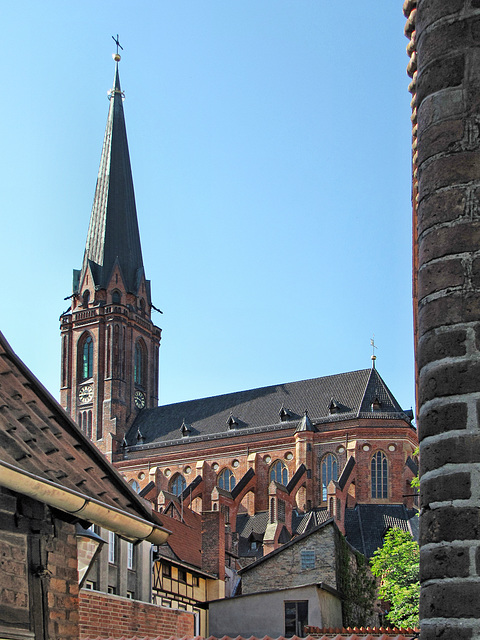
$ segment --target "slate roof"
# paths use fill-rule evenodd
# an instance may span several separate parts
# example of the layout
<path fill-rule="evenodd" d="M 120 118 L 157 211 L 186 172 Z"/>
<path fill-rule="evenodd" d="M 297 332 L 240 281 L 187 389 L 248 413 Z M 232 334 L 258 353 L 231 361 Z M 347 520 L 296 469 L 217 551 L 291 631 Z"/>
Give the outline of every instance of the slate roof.
<path fill-rule="evenodd" d="M 318 508 L 302 514 L 297 514 L 295 511 L 292 517 L 292 530 L 295 534 L 300 535 L 307 532 L 316 527 L 326 522 L 329 518 L 328 511 L 326 507 Z"/>
<path fill-rule="evenodd" d="M 418 512 L 414 509 L 408 509 L 402 504 L 358 504 L 352 509 L 345 509 L 345 522 L 346 538 L 349 543 L 368 558 L 372 557 L 374 552 L 383 545 L 383 537 L 389 528 L 396 527 L 409 532 L 418 541 Z"/>
<path fill-rule="evenodd" d="M 143 264 L 134 193 L 123 107 L 123 94 L 121 90 L 117 61 L 115 69 L 114 86 L 110 95 L 110 104 L 94 198 L 81 273 L 74 270 L 74 291 L 77 291 L 78 283 L 90 263 L 96 287 L 105 288 L 114 266 L 118 261 L 128 292 L 137 293 L 143 271 Z"/>
<path fill-rule="evenodd" d="M 0 331 L 0 460 L 41 478 L 100 501 L 105 504 L 159 524 L 159 520 L 153 516 L 151 510 L 127 483 L 105 457 L 82 432 L 62 408 L 12 350 Z"/>
<path fill-rule="evenodd" d="M 366 418 L 382 420 L 394 418 L 410 422 L 379 374 L 376 369 L 366 369 L 330 376 L 276 385 L 161 406 L 153 409 L 145 409 L 140 412 L 126 437 L 128 445 L 138 450 L 181 442 L 227 437 L 233 437 L 237 434 L 297 428 L 302 419 L 280 421 L 279 411 L 287 405 L 291 413 L 302 417 L 307 409 L 309 420 L 319 430 L 330 429 L 330 424 L 350 419 Z M 328 412 L 333 396 L 346 411 Z M 227 421 L 233 413 L 239 426 L 228 430 Z M 184 422 L 189 424 L 191 431 L 187 437 L 182 437 L 181 427 Z M 144 438 L 144 444 L 137 446 L 136 433 L 139 428 Z M 376 398 L 380 401 L 380 410 L 372 412 L 371 407 Z"/>

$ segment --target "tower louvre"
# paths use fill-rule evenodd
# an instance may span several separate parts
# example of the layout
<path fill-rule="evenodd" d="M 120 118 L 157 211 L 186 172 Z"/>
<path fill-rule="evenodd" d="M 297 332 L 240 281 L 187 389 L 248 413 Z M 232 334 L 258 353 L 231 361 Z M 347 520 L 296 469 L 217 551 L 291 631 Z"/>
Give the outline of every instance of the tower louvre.
<path fill-rule="evenodd" d="M 152 323 L 150 282 L 145 278 L 123 106 L 124 95 L 121 89 L 118 65 L 121 57 L 116 53 L 114 82 L 109 94 L 110 103 L 82 268 L 73 272 L 73 289 L 71 310 L 61 316 L 62 350 L 61 387 L 61 404 L 103 452 L 109 455 L 118 447 L 140 409 L 158 406 L 158 354 L 161 330 Z"/>

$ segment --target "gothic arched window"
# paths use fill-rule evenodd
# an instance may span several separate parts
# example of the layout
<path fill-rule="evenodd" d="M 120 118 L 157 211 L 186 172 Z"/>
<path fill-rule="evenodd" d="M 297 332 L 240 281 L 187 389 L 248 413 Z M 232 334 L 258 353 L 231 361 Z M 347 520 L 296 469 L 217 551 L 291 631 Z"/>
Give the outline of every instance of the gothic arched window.
<path fill-rule="evenodd" d="M 80 381 L 87 380 L 93 376 L 93 340 L 90 334 L 85 334 L 80 338 L 78 350 L 78 376 Z"/>
<path fill-rule="evenodd" d="M 139 340 L 135 345 L 134 362 L 134 381 L 136 385 L 145 387 L 146 385 L 145 366 L 146 368 L 146 350 L 143 341 Z"/>
<path fill-rule="evenodd" d="M 186 487 L 186 481 L 182 474 L 176 474 L 172 479 L 170 486 L 170 492 L 177 496 L 181 495 Z"/>
<path fill-rule="evenodd" d="M 270 469 L 270 481 L 275 481 L 280 483 L 286 486 L 288 483 L 288 471 L 286 465 L 280 460 L 276 460 L 278 461 L 274 462 Z"/>
<path fill-rule="evenodd" d="M 115 304 L 120 304 L 121 302 L 121 294 L 118 290 L 114 290 L 112 294 L 112 303 Z"/>
<path fill-rule="evenodd" d="M 330 453 L 329 453 L 324 456 L 321 465 L 322 496 L 322 501 L 327 501 L 327 489 L 328 485 L 332 480 L 336 481 L 338 478 L 338 462 L 336 456 Z"/>
<path fill-rule="evenodd" d="M 371 494 L 372 498 L 388 498 L 388 464 L 386 455 L 381 451 L 377 451 L 373 456 L 371 460 L 371 485 L 372 489 Z"/>
<path fill-rule="evenodd" d="M 235 476 L 230 469 L 224 468 L 218 476 L 217 479 L 217 486 L 221 489 L 228 491 L 232 491 L 235 486 L 236 482 Z"/>
<path fill-rule="evenodd" d="M 131 480 L 129 484 L 136 493 L 139 493 L 141 489 L 139 483 L 135 480 Z"/>

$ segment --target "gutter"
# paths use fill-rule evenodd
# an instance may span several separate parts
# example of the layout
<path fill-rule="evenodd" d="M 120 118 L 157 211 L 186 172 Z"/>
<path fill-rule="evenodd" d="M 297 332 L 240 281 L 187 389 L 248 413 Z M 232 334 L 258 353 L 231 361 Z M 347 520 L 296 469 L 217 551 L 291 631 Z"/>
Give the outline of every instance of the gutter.
<path fill-rule="evenodd" d="M 0 486 L 29 497 L 84 520 L 105 528 L 133 542 L 145 540 L 159 546 L 165 542 L 171 533 L 162 527 L 143 519 L 78 492 L 71 490 L 0 460 Z"/>

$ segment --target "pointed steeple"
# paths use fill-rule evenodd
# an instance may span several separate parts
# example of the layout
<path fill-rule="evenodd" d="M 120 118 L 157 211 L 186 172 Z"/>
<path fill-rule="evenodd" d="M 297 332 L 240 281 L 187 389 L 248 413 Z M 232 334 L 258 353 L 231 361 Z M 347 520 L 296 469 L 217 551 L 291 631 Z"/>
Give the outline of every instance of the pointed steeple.
<path fill-rule="evenodd" d="M 96 288 L 106 288 L 116 262 L 118 264 L 128 292 L 137 294 L 141 279 L 144 272 L 133 185 L 123 107 L 124 96 L 120 84 L 118 65 L 121 56 L 116 53 L 114 85 L 109 94 L 110 104 L 94 198 L 80 279 L 80 283 L 85 273 L 90 265 Z"/>

